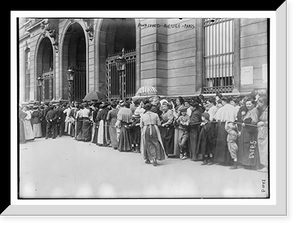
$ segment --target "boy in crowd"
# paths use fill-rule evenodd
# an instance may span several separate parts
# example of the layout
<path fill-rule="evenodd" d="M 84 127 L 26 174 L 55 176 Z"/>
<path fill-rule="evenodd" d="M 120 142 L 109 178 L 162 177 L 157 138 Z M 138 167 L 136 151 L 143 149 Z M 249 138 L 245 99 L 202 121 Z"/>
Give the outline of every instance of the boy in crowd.
<path fill-rule="evenodd" d="M 181 115 L 179 117 L 176 121 L 179 125 L 179 129 L 183 129 L 183 133 L 179 141 L 180 159 L 184 160 L 187 159 L 187 150 L 188 132 L 188 127 L 190 119 L 189 115 L 187 115 L 187 110 L 188 108 L 184 106 L 183 106 L 179 108 L 179 110 Z"/>

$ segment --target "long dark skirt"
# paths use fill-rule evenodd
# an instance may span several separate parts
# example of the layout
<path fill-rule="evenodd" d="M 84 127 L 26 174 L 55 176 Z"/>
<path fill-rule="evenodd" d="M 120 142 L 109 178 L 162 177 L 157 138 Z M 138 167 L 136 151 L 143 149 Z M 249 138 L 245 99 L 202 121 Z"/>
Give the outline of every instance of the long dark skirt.
<path fill-rule="evenodd" d="M 95 123 L 93 125 L 93 132 L 92 139 L 92 143 L 97 144 L 98 134 L 98 125 L 99 124 Z"/>
<path fill-rule="evenodd" d="M 163 144 L 165 151 L 167 155 L 173 155 L 174 151 L 174 128 L 173 126 L 165 127 L 160 126 L 159 128 Z"/>
<path fill-rule="evenodd" d="M 141 135 L 140 126 L 134 126 L 130 128 L 130 132 L 132 143 L 133 144 L 140 144 L 141 139 Z"/>
<path fill-rule="evenodd" d="M 199 149 L 198 141 L 199 137 L 199 129 L 198 125 L 195 125 L 190 127 L 189 136 L 189 151 L 190 155 L 189 155 L 192 161 L 196 161 L 200 159 L 198 159 Z"/>
<path fill-rule="evenodd" d="M 46 135 L 46 130 L 47 122 L 45 118 L 43 118 L 41 122 L 42 136 L 43 137 L 47 136 Z"/>
<path fill-rule="evenodd" d="M 128 125 L 127 123 L 123 123 L 122 121 L 121 125 L 119 139 L 118 146 L 118 150 L 121 152 L 128 152 L 132 150 L 132 144 L 130 136 L 130 132 L 128 128 L 124 127 Z"/>
<path fill-rule="evenodd" d="M 241 131 L 241 135 L 238 142 L 239 148 L 237 158 L 239 163 L 250 168 L 257 169 L 261 167 L 260 162 L 258 150 L 257 137 L 257 131 L 256 127 L 242 127 Z"/>
<path fill-rule="evenodd" d="M 82 128 L 83 124 L 83 120 L 81 119 L 80 118 L 77 122 L 77 131 L 76 131 L 77 133 L 76 140 L 81 141 L 83 140 Z"/>
<path fill-rule="evenodd" d="M 90 141 L 91 139 L 91 123 L 89 119 L 84 119 L 82 125 L 82 135 L 83 141 Z"/>
<path fill-rule="evenodd" d="M 71 137 L 75 137 L 75 123 L 72 123 L 70 126 L 70 135 Z"/>
<path fill-rule="evenodd" d="M 147 126 L 145 132 L 145 140 L 144 144 L 145 154 L 145 159 L 152 160 L 164 160 L 165 158 L 165 154 L 161 144 L 159 141 L 157 132 L 154 126 L 150 125 L 151 126 Z M 150 132 L 150 128 L 152 128 L 151 130 Z"/>
<path fill-rule="evenodd" d="M 225 129 L 225 122 L 218 122 L 216 126 L 217 134 L 217 138 L 215 151 L 214 162 L 217 163 L 224 165 L 231 165 L 233 161 L 232 160 L 230 153 L 228 150 L 227 141 L 227 133 Z"/>

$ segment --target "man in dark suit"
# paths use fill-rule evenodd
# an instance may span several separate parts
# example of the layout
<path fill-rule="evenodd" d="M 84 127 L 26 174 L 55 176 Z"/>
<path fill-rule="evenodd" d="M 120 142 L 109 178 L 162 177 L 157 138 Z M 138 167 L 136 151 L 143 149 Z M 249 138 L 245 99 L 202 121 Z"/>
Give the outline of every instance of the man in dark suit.
<path fill-rule="evenodd" d="M 64 129 L 65 115 L 63 111 L 64 111 L 65 107 L 62 105 L 58 106 L 57 106 L 56 110 L 57 116 L 57 134 L 60 138 L 62 136 Z"/>
<path fill-rule="evenodd" d="M 49 137 L 49 133 L 51 135 L 54 140 L 56 138 L 56 134 L 57 118 L 57 111 L 55 110 L 53 105 L 51 105 L 49 110 L 46 115 L 47 126 L 46 129 L 46 139 Z"/>

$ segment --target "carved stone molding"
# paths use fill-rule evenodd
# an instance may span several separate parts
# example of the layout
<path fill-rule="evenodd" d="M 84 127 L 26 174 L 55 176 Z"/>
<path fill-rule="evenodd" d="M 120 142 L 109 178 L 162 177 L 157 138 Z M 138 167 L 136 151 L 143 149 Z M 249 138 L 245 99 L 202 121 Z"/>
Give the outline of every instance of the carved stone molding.
<path fill-rule="evenodd" d="M 48 35 L 49 36 L 54 49 L 55 49 L 56 52 L 58 52 L 59 36 L 59 32 L 58 26 L 59 20 L 57 19 L 44 19 L 41 23 L 41 28 L 42 32 L 41 33 L 44 37 Z"/>
<path fill-rule="evenodd" d="M 86 24 L 87 28 L 85 30 L 88 34 L 90 42 L 91 41 L 92 41 L 94 37 L 94 20 L 92 19 L 83 19 L 83 20 Z"/>

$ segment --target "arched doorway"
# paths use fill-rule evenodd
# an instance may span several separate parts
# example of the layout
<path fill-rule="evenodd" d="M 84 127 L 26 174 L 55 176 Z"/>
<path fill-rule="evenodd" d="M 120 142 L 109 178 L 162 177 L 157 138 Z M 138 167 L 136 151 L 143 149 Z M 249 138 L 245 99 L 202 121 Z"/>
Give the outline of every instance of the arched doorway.
<path fill-rule="evenodd" d="M 46 38 L 43 38 L 39 45 L 36 59 L 37 67 L 37 77 L 42 77 L 43 81 L 42 88 L 37 87 L 37 100 L 40 101 L 49 101 L 53 99 L 54 91 L 54 87 L 53 66 L 53 49 L 52 44 L 49 38 L 45 37 Z"/>
<path fill-rule="evenodd" d="M 69 99 L 68 86 L 68 81 L 66 72 L 71 66 L 75 72 L 74 76 L 73 87 L 73 101 L 82 101 L 86 93 L 86 41 L 84 32 L 80 24 L 75 22 L 75 23 L 69 25 L 64 37 L 62 51 L 62 94 L 62 99 Z"/>
<path fill-rule="evenodd" d="M 120 82 L 119 75 L 116 69 L 115 63 L 115 59 L 120 55 L 123 49 L 125 50 L 126 68 L 124 76 L 123 87 L 125 97 L 130 97 L 134 95 L 136 90 L 136 52 L 135 54 L 136 46 L 136 28 L 135 19 L 103 19 L 100 29 L 100 50 L 99 54 L 100 64 L 100 77 L 99 82 L 105 81 L 107 96 L 108 94 L 108 98 L 120 98 Z"/>

